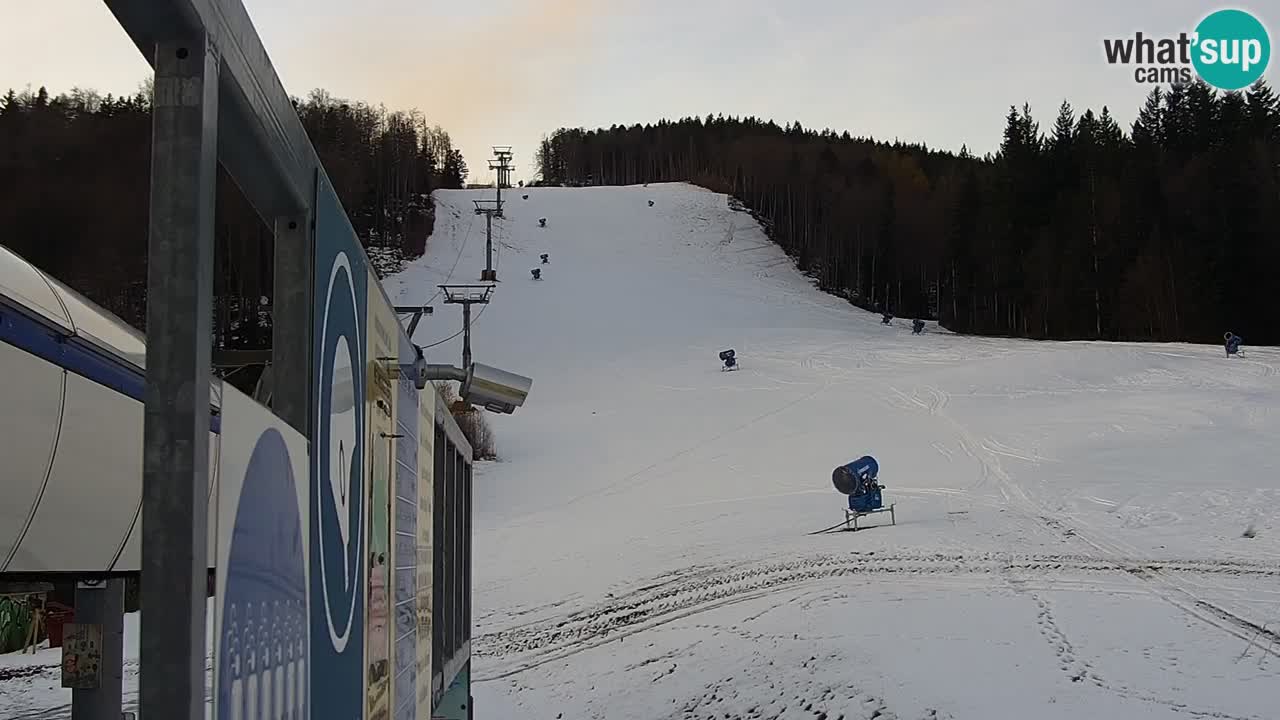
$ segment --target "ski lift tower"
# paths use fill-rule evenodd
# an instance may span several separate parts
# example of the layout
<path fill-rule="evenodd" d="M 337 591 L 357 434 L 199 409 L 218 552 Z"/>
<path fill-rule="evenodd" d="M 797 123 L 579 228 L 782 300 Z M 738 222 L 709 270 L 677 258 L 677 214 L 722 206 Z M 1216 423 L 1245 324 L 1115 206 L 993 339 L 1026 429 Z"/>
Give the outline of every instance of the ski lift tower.
<path fill-rule="evenodd" d="M 476 304 L 487 305 L 494 289 L 493 285 L 440 285 L 445 304 L 459 304 L 463 306 L 464 332 L 462 367 L 463 372 L 470 370 L 472 365 L 471 360 L 470 335 L 471 331 L 471 305 Z"/>
<path fill-rule="evenodd" d="M 502 217 L 500 200 L 473 200 L 476 215 L 484 215 L 486 219 L 486 266 L 481 275 L 480 280 L 486 282 L 497 282 L 496 271 L 493 265 L 492 256 L 493 247 L 492 240 L 492 221 L 494 217 Z"/>
<path fill-rule="evenodd" d="M 501 190 L 505 187 L 510 188 L 510 171 L 515 168 L 509 164 L 513 156 L 511 146 L 493 146 L 495 158 L 489 161 L 489 169 L 496 172 L 496 215 L 500 218 L 504 217 L 502 207 Z"/>

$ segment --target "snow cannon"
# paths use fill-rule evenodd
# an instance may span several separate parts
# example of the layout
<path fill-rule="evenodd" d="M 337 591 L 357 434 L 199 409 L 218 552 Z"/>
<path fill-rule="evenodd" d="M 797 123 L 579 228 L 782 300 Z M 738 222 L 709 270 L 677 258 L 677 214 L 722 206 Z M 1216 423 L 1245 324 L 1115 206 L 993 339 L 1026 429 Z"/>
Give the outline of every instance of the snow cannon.
<path fill-rule="evenodd" d="M 874 458 L 868 455 L 834 469 L 832 476 L 834 486 L 841 493 L 849 496 L 848 504 L 851 511 L 863 513 L 879 509 L 883 506 L 881 491 L 883 487 L 878 482 L 878 463 Z"/>
<path fill-rule="evenodd" d="M 540 257 L 542 264 L 549 264 L 549 253 L 542 253 Z"/>
<path fill-rule="evenodd" d="M 924 320 L 919 319 L 915 319 L 913 322 L 913 334 L 917 335 L 922 334 L 926 324 Z"/>
<path fill-rule="evenodd" d="M 724 364 L 724 370 L 731 370 L 736 369 L 737 365 L 734 349 L 727 349 L 719 353 L 719 358 Z"/>
<path fill-rule="evenodd" d="M 544 228 L 546 227 L 547 219 L 545 218 L 540 218 L 538 222 L 539 222 L 539 227 L 543 227 Z"/>
<path fill-rule="evenodd" d="M 532 279 L 537 280 L 541 280 L 541 268 L 536 268 L 531 270 Z"/>
<path fill-rule="evenodd" d="M 841 493 L 847 495 L 856 495 L 865 491 L 865 487 L 868 481 L 875 482 L 878 475 L 878 462 L 872 457 L 868 455 L 836 468 L 833 472 L 832 477 L 835 488 Z"/>
<path fill-rule="evenodd" d="M 882 315 L 882 324 L 886 325 L 890 324 L 893 318 L 892 314 L 885 311 Z"/>
<path fill-rule="evenodd" d="M 656 203 L 652 200 L 650 200 L 649 199 L 648 204 L 649 207 L 653 207 L 655 204 Z"/>
<path fill-rule="evenodd" d="M 1238 353 L 1242 342 L 1242 338 L 1230 332 L 1226 332 L 1224 336 L 1226 354 L 1229 357 Z"/>

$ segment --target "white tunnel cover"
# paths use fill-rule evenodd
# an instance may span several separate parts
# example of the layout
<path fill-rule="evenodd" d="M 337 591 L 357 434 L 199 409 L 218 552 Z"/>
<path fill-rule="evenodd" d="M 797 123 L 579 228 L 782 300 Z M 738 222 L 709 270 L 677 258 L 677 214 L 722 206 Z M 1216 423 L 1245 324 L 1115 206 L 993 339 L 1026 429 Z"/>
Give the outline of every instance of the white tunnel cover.
<path fill-rule="evenodd" d="M 22 340 L 0 341 L 0 455 L 4 460 L 3 483 L 4 501 L 0 503 L 0 573 L 135 571 L 139 569 L 143 410 L 141 399 L 98 383 L 24 349 Z M 0 303 L 19 308 L 40 321 L 76 337 L 128 366 L 142 370 L 145 362 L 144 336 L 115 316 L 51 278 L 8 249 L 0 245 Z M 210 497 L 215 499 L 221 450 L 218 434 L 210 433 Z M 211 379 L 211 404 L 220 408 L 223 392 L 236 392 Z M 210 567 L 214 557 L 215 513 L 211 512 L 209 524 Z"/>

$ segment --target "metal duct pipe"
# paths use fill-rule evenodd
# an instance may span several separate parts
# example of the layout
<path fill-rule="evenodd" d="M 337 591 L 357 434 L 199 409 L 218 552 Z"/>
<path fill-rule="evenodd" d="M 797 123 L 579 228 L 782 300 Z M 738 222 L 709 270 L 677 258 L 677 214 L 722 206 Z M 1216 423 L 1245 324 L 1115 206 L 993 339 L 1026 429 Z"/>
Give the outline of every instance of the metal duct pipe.
<path fill-rule="evenodd" d="M 445 364 L 426 364 L 426 380 L 452 380 L 460 383 L 464 383 L 468 380 L 469 374 L 467 371 L 451 365 Z"/>

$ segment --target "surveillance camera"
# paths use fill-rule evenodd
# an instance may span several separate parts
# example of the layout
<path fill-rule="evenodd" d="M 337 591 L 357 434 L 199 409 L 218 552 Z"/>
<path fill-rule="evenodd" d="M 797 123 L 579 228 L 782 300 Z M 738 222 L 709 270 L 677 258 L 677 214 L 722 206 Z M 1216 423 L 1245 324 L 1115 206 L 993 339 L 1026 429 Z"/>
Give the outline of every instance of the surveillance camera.
<path fill-rule="evenodd" d="M 531 388 L 532 379 L 490 366 L 473 362 L 467 373 L 467 378 L 461 389 L 461 400 L 473 405 L 477 405 L 496 413 L 510 414 L 524 403 Z"/>

